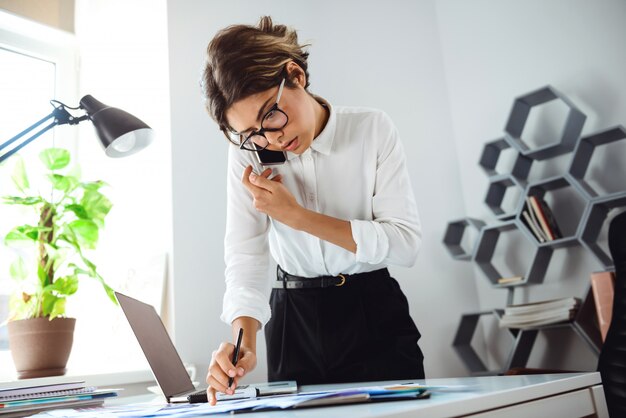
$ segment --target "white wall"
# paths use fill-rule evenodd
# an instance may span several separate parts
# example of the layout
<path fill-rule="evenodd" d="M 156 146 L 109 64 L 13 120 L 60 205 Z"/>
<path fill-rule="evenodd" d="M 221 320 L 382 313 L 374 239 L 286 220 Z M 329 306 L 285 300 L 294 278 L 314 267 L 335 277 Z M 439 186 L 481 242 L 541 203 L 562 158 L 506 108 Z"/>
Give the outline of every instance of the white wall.
<path fill-rule="evenodd" d="M 484 143 L 502 136 L 505 124 L 515 97 L 549 84 L 571 99 L 588 117 L 582 134 L 586 134 L 618 124 L 626 124 L 626 11 L 626 3 L 621 0 L 584 1 L 558 0 L 495 1 L 483 0 L 445 0 L 437 2 L 438 25 L 441 36 L 454 135 L 454 146 L 457 152 L 465 207 L 469 215 L 489 220 L 493 218 L 483 202 L 487 189 L 487 178 L 477 165 Z M 544 285 L 523 289 L 515 299 L 519 302 L 565 296 L 583 296 L 589 282 L 589 274 L 601 267 L 594 258 L 578 248 L 555 251 Z M 596 357 L 570 332 L 542 333 L 531 358 L 530 366 L 586 370 L 595 370 Z M 481 273 L 477 272 L 481 309 L 501 307 L 505 299 L 504 291 L 491 289 Z M 557 164 L 539 164 L 531 170 L 531 179 L 535 181 L 545 175 L 555 175 L 567 167 L 568 161 L 567 157 L 558 159 Z M 598 173 L 606 172 L 606 167 L 610 167 L 612 176 L 625 174 L 618 165 L 603 165 L 600 159 Z M 625 156 L 626 148 L 621 147 L 618 155 Z M 545 347 L 552 342 L 551 349 Z"/>
<path fill-rule="evenodd" d="M 111 186 L 103 190 L 114 204 L 100 237 L 98 249 L 93 256 L 101 274 L 113 288 L 158 306 L 160 296 L 158 283 L 163 281 L 166 255 L 172 252 L 171 164 L 166 6 L 165 1 L 143 0 L 78 0 L 76 4 L 76 32 L 80 50 L 80 64 L 79 97 L 89 94 L 108 105 L 122 109 L 138 117 L 155 130 L 155 140 L 149 147 L 134 155 L 118 159 L 107 157 L 98 141 L 92 124 L 84 123 L 79 126 L 79 153 L 84 180 L 102 179 Z M 90 351 L 81 356 L 72 355 L 69 367 L 84 373 L 148 368 L 147 363 L 119 307 L 110 303 L 97 283 L 85 280 L 79 292 L 91 292 L 92 296 L 72 298 L 71 303 L 78 303 L 77 339 L 74 350 L 88 347 Z"/>
<path fill-rule="evenodd" d="M 206 365 L 212 350 L 223 340 L 231 338 L 228 327 L 218 322 L 223 290 L 223 248 L 226 153 L 227 145 L 203 108 L 199 84 L 206 45 L 218 29 L 234 23 L 254 23 L 264 13 L 299 30 L 300 40 L 310 42 L 311 90 L 338 105 L 365 105 L 385 109 L 397 123 L 409 158 L 409 168 L 424 225 L 424 248 L 414 269 L 391 268 L 409 297 L 412 314 L 424 336 L 420 343 L 426 355 L 426 372 L 429 377 L 467 374 L 450 346 L 461 313 L 505 306 L 506 292 L 491 288 L 480 272 L 468 264 L 451 260 L 440 241 L 448 221 L 467 215 L 494 221 L 483 201 L 488 182 L 477 162 L 486 142 L 500 137 L 514 98 L 550 83 L 576 103 L 588 116 L 583 134 L 625 122 L 626 94 L 625 2 L 617 0 L 588 1 L 578 0 L 527 1 L 445 0 L 380 2 L 372 1 L 313 2 L 265 1 L 210 2 L 189 0 L 168 2 L 172 120 L 174 260 L 177 344 L 185 360 Z M 582 296 L 587 288 L 589 273 L 601 268 L 594 258 L 577 248 L 555 251 L 544 285 L 518 290 L 516 302 L 569 295 Z M 596 360 L 578 338 L 568 331 L 541 334 L 529 365 L 594 370 Z M 567 167 L 567 157 L 534 166 L 530 178 L 555 174 Z M 496 367 L 506 353 L 489 346 L 491 365 Z M 263 344 L 260 349 L 261 364 L 253 379 L 264 379 L 265 371 Z M 497 330 L 486 328 L 487 336 L 498 341 Z"/>
<path fill-rule="evenodd" d="M 219 322 L 223 290 L 223 243 L 225 208 L 226 142 L 204 110 L 199 84 L 206 46 L 217 30 L 234 23 L 255 24 L 261 15 L 270 14 L 276 21 L 298 28 L 301 41 L 310 41 L 311 90 L 338 105 L 363 105 L 384 109 L 396 121 L 407 152 L 408 164 L 424 227 L 424 245 L 416 267 L 408 269 L 391 267 L 391 272 L 400 282 L 409 299 L 411 312 L 423 336 L 420 345 L 425 354 L 426 374 L 431 377 L 463 375 L 465 371 L 450 346 L 461 312 L 477 310 L 477 300 L 473 272 L 470 265 L 452 262 L 441 242 L 447 221 L 464 215 L 459 169 L 453 136 L 434 1 L 340 1 L 299 2 L 275 0 L 271 1 L 168 1 L 172 143 L 175 304 L 176 308 L 176 342 L 183 359 L 206 366 L 211 352 L 221 341 L 230 339 L 229 326 Z M 266 376 L 264 343 L 259 349 L 260 365 L 250 380 L 263 380 Z"/>

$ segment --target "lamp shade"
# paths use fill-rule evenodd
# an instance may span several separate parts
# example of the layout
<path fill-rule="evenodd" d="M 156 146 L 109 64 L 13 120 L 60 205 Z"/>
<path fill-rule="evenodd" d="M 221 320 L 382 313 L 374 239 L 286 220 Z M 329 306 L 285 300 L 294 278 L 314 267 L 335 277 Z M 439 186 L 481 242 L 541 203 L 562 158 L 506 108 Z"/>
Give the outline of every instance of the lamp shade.
<path fill-rule="evenodd" d="M 153 130 L 146 124 L 136 117 L 120 109 L 107 106 L 90 95 L 86 95 L 80 101 L 80 107 L 85 110 L 89 118 L 93 124 L 106 153 L 110 157 L 124 157 L 135 153 L 146 147 L 152 142 L 154 134 Z"/>

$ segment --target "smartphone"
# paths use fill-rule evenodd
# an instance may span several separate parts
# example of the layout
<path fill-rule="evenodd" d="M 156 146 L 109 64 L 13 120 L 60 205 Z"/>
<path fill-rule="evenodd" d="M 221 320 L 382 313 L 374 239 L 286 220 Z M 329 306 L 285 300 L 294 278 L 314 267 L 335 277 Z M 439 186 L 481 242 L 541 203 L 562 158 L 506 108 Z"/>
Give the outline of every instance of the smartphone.
<path fill-rule="evenodd" d="M 257 156 L 258 162 L 262 165 L 276 165 L 283 164 L 286 160 L 286 156 L 285 152 L 281 151 L 273 151 L 265 149 L 259 149 L 253 153 Z"/>

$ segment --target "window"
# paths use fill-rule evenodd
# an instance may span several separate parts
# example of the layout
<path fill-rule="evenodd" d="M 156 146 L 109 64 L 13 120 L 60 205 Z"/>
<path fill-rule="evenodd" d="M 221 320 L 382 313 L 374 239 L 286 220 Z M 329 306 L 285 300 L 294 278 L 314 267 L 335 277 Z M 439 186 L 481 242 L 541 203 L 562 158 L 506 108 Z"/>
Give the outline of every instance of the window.
<path fill-rule="evenodd" d="M 54 145 L 70 149 L 74 161 L 79 162 L 84 180 L 103 180 L 111 186 L 104 191 L 114 204 L 92 258 L 100 273 L 113 288 L 171 313 L 170 295 L 163 296 L 165 287 L 172 286 L 168 278 L 172 239 L 171 190 L 171 157 L 169 137 L 169 88 L 168 79 L 166 2 L 158 2 L 156 6 L 147 8 L 143 2 L 124 4 L 122 13 L 118 2 L 76 2 L 76 36 L 63 33 L 0 12 L 0 47 L 14 59 L 29 59 L 35 62 L 49 63 L 54 70 L 53 96 L 44 97 L 41 109 L 24 116 L 15 128 L 18 132 L 50 113 L 48 100 L 55 99 L 74 107 L 83 95 L 90 94 L 109 105 L 123 109 L 139 117 L 157 132 L 157 140 L 144 151 L 125 159 L 112 159 L 105 156 L 90 123 L 84 122 L 77 127 L 61 126 L 32 143 L 21 152 L 25 160 L 37 159 L 39 150 Z M 68 374 L 77 375 L 129 372 L 148 369 L 147 363 L 119 307 L 112 304 L 95 281 L 81 280 L 78 294 L 67 301 L 67 315 L 77 318 L 74 343 L 68 366 Z M 0 381 L 12 378 L 14 371 L 9 351 L 0 347 Z M 9 105 L 9 113 L 0 114 L 0 140 L 6 140 L 17 132 L 6 132 L 3 121 L 22 113 Z M 11 183 L 10 173 L 13 163 L 0 168 L 0 196 Z M 8 280 L 8 259 L 0 252 L 0 279 Z M 7 227 L 17 222 L 0 216 L 0 241 Z M 137 32 L 134 20 L 139 13 L 145 18 L 142 30 Z M 112 33 L 107 26 L 111 20 L 119 24 Z M 6 303 L 0 294 L 0 316 Z M 0 293 L 7 287 L 0 283 Z M 80 72 L 76 64 L 80 55 Z M 167 326 L 171 317 L 163 319 Z M 3 101 L 9 103 L 1 91 Z"/>
<path fill-rule="evenodd" d="M 2 134 L 16 134 L 51 111 L 44 105 L 54 96 L 55 82 L 55 66 L 54 62 L 47 61 L 8 49 L 0 47 L 0 66 L 3 70 L 3 76 L 0 80 L 0 95 L 3 99 L 0 103 Z M 14 255 L 3 245 L 0 249 L 0 317 L 4 320 L 8 313 L 8 296 L 11 291 L 12 285 L 8 277 L 8 264 Z M 24 216 L 16 212 L 17 207 L 13 208 L 0 205 L 0 215 L 2 230 L 0 234 L 4 235 L 11 226 L 19 224 Z M 0 192 L 10 194 L 12 189 L 10 171 L 15 161 L 7 160 L 0 169 Z M 23 151 L 24 155 L 28 154 L 29 158 L 54 139 L 51 132 L 39 138 L 39 142 L 35 143 Z M 8 348 L 6 328 L 2 327 L 0 331 L 0 350 Z M 9 138 L 2 136 L 0 141 L 4 142 Z"/>
<path fill-rule="evenodd" d="M 76 52 L 76 45 L 71 35 L 52 30 L 6 13 L 0 12 L 0 66 L 2 73 L 0 80 L 0 142 L 4 142 L 49 114 L 53 109 L 49 102 L 51 99 L 68 100 L 75 100 L 76 94 L 75 60 Z M 71 150 L 75 150 L 75 135 L 64 135 L 63 140 L 57 139 L 55 129 L 44 134 L 18 153 L 25 161 L 38 160 L 38 154 L 42 149 L 60 144 Z M 13 287 L 9 274 L 9 265 L 15 257 L 14 253 L 3 245 L 0 245 L 0 323 L 4 322 L 8 314 L 8 297 Z M 32 217 L 32 212 L 25 210 L 20 212 L 19 208 L 0 205 L 0 239 L 14 226 L 26 222 Z M 0 195 L 13 194 L 15 189 L 10 176 L 18 158 L 8 158 L 0 167 Z M 0 381 L 5 371 L 13 371 L 9 352 L 6 327 L 0 327 Z M 29 176 L 34 180 L 37 176 L 38 164 L 28 164 Z"/>

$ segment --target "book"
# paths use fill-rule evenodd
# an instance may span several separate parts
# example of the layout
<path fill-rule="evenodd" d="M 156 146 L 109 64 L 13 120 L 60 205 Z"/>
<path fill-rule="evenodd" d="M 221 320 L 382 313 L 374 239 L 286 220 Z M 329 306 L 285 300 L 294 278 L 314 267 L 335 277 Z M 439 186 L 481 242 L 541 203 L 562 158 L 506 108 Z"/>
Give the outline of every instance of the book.
<path fill-rule="evenodd" d="M 559 227 L 555 217 L 552 211 L 543 198 L 537 198 L 537 200 L 545 217 L 549 227 L 555 240 L 564 237 Z"/>
<path fill-rule="evenodd" d="M 77 394 L 62 395 L 31 399 L 25 398 L 17 400 L 0 402 L 0 418 L 4 418 L 8 416 L 20 416 L 31 415 L 34 413 L 49 409 L 54 409 L 61 408 L 65 409 L 77 406 L 94 406 L 103 404 L 105 398 L 117 396 L 117 392 L 121 389 L 97 389 L 93 388 L 88 392 Z"/>
<path fill-rule="evenodd" d="M 573 319 L 581 302 L 579 298 L 572 297 L 564 298 L 523 304 L 511 305 L 506 307 L 503 315 L 500 319 L 500 327 L 516 328 L 523 329 L 569 321 Z"/>
<path fill-rule="evenodd" d="M 542 198 L 533 195 L 529 196 L 532 208 L 542 230 L 545 234 L 549 241 L 551 241 L 562 237 L 562 234 L 554 216 L 548 205 Z"/>
<path fill-rule="evenodd" d="M 67 401 L 70 400 L 83 400 L 89 398 L 112 396 L 109 394 L 115 394 L 119 389 L 98 389 L 94 387 L 90 387 L 83 391 L 77 390 L 76 392 L 70 391 L 63 391 L 67 394 L 59 394 L 56 392 L 52 392 L 57 394 L 55 395 L 42 395 L 33 397 L 23 398 L 12 400 L 4 400 L 0 401 L 0 408 L 7 408 L 15 406 L 24 405 L 43 403 Z"/>
<path fill-rule="evenodd" d="M 533 234 L 537 240 L 541 243 L 547 241 L 547 238 L 543 232 L 537 220 L 533 210 L 530 203 L 530 199 L 527 197 L 522 213 L 522 219 L 528 228 Z"/>
<path fill-rule="evenodd" d="M 99 398 L 91 399 L 69 401 L 62 403 L 54 403 L 34 405 L 25 405 L 10 409 L 0 409 L 0 417 L 5 418 L 13 418 L 31 416 L 40 412 L 58 409 L 65 409 L 103 406 L 104 402 L 104 399 Z"/>
<path fill-rule="evenodd" d="M 590 279 L 593 297 L 595 305 L 598 322 L 603 343 L 605 340 L 611 321 L 614 297 L 614 285 L 615 277 L 613 272 L 609 271 L 593 272 Z"/>
<path fill-rule="evenodd" d="M 541 314 L 525 315 L 517 317 L 503 317 L 500 321 L 500 327 L 514 328 L 519 329 L 525 329 L 571 321 L 574 317 L 576 313 L 576 309 L 571 309 L 569 310 L 557 310 Z"/>
<path fill-rule="evenodd" d="M 85 381 L 75 381 L 73 382 L 33 385 L 28 382 L 24 382 L 21 384 L 15 384 L 18 382 L 13 382 L 6 384 L 0 384 L 0 402 L 10 399 L 28 398 L 37 395 L 41 395 L 62 394 L 66 391 L 71 391 L 80 390 L 85 388 Z"/>
<path fill-rule="evenodd" d="M 523 281 L 523 276 L 515 276 L 511 277 L 503 277 L 498 279 L 498 284 L 510 284 L 517 283 Z"/>
<path fill-rule="evenodd" d="M 575 297 L 566 297 L 564 298 L 554 299 L 536 302 L 521 304 L 510 305 L 505 308 L 505 314 L 521 314 L 541 312 L 554 309 L 565 308 L 571 308 L 572 306 L 576 306 L 580 303 L 580 299 Z"/>
<path fill-rule="evenodd" d="M 532 224 L 535 228 L 538 234 L 543 240 L 542 242 L 544 242 L 548 240 L 547 236 L 546 236 L 541 227 L 533 209 L 532 210 L 532 205 L 529 196 L 526 196 L 525 201 L 526 201 L 524 210 L 525 209 L 529 213 L 531 220 Z"/>

